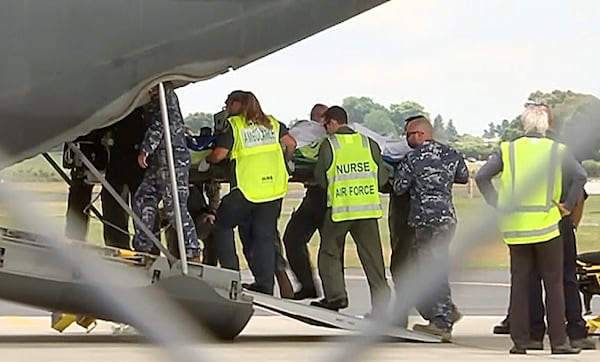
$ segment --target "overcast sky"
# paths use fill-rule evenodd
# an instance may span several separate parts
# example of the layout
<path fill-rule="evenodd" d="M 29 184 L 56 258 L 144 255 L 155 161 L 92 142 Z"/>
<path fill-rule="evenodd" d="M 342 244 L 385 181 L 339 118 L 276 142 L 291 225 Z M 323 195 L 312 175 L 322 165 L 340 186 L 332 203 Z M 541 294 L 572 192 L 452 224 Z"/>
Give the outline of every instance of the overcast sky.
<path fill-rule="evenodd" d="M 190 85 L 178 91 L 184 115 L 197 111 L 214 112 L 220 110 L 227 94 L 234 89 L 248 89 L 254 91 L 266 111 L 285 123 L 294 118 L 305 118 L 314 102 L 323 102 L 329 105 L 340 104 L 345 96 L 368 96 L 385 105 L 411 99 L 420 103 L 433 115 L 441 113 L 447 121 L 451 117 L 460 133 L 481 134 L 489 122 L 513 118 L 522 111 L 522 106 L 530 92 L 539 89 L 545 91 L 556 89 L 575 91 L 600 96 L 600 0 L 393 0 L 388 3 L 247 66 L 211 80 Z"/>

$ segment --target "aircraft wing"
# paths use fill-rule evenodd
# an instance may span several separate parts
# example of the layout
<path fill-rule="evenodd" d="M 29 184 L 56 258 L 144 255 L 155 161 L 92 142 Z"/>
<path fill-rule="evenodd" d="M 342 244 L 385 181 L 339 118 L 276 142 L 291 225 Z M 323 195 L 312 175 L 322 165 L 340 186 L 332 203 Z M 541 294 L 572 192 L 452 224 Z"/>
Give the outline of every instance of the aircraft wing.
<path fill-rule="evenodd" d="M 140 103 L 140 92 L 161 80 L 176 79 L 184 83 L 211 78 L 232 68 L 238 68 L 381 4 L 388 0 L 62 0 L 43 1 L 8 0 L 0 3 L 0 43 L 2 51 L 0 71 L 0 148 L 8 157 L 0 161 L 1 168 L 120 119 Z"/>

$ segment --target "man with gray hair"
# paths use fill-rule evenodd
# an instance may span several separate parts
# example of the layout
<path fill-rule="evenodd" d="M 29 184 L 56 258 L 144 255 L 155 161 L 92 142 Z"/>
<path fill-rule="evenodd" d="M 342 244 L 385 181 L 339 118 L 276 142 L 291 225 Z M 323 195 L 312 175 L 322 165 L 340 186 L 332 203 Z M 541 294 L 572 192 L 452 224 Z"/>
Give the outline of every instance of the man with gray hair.
<path fill-rule="evenodd" d="M 562 217 L 569 214 L 577 202 L 587 179 L 585 171 L 569 152 L 564 145 L 545 137 L 550 117 L 547 107 L 539 105 L 530 105 L 521 116 L 525 135 L 513 141 L 502 142 L 500 151 L 493 154 L 477 173 L 475 179 L 478 186 L 487 203 L 497 208 L 500 214 L 499 227 L 509 248 L 511 265 L 511 286 L 509 316 L 510 333 L 514 346 L 510 349 L 510 354 L 525 354 L 530 347 L 529 315 L 530 291 L 530 276 L 533 271 L 539 273 L 544 283 L 546 292 L 548 328 L 552 354 L 573 354 L 581 352 L 579 348 L 573 348 L 567 341 L 565 322 L 565 304 L 563 290 L 563 246 L 558 224 Z M 501 173 L 497 192 L 492 183 L 492 178 Z M 562 190 L 562 179 L 572 180 L 566 189 Z"/>
<path fill-rule="evenodd" d="M 578 286 L 576 271 L 577 267 L 576 261 L 577 251 L 575 230 L 579 223 L 584 201 L 587 196 L 584 189 L 580 198 L 571 214 L 564 215 L 559 224 L 560 233 L 563 243 L 563 284 L 565 300 L 567 327 L 567 335 L 572 346 L 583 350 L 596 349 L 595 342 L 587 338 L 588 334 L 585 321 L 582 316 L 581 297 Z M 542 350 L 544 336 L 546 332 L 546 327 L 544 319 L 545 307 L 542 298 L 541 278 L 539 274 L 531 272 L 529 306 L 530 330 L 530 341 L 528 345 L 528 349 Z M 545 136 L 556 141 L 559 136 L 554 129 L 554 120 L 551 108 L 545 104 L 536 103 L 547 109 L 549 127 Z M 506 318 L 492 329 L 495 334 L 509 334 L 510 329 L 508 312 Z M 564 203 L 565 193 L 572 181 L 567 177 L 563 177 L 563 193 L 560 201 Z"/>

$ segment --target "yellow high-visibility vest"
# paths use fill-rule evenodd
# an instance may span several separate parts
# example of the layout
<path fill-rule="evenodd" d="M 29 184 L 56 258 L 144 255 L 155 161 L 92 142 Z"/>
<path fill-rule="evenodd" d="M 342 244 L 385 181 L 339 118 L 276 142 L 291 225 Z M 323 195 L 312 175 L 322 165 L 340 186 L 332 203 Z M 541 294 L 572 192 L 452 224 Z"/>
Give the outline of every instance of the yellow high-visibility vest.
<path fill-rule="evenodd" d="M 308 145 L 302 147 L 296 149 L 305 160 L 314 161 L 318 160 L 318 155 L 320 147 L 324 139 L 320 139 L 320 140 L 315 141 Z"/>
<path fill-rule="evenodd" d="M 562 190 L 562 176 L 561 161 L 564 156 L 566 149 L 564 145 L 546 138 L 523 137 L 511 142 L 503 142 L 501 146 L 503 169 L 500 180 L 498 195 L 498 209 L 505 214 L 500 219 L 500 229 L 507 244 L 527 244 L 547 241 L 558 236 L 559 232 L 558 224 L 561 218 L 560 211 L 553 201 L 559 202 Z"/>
<path fill-rule="evenodd" d="M 239 115 L 228 118 L 228 120 L 232 127 L 234 138 L 234 143 L 229 157 L 235 161 L 235 174 L 238 187 L 247 200 L 257 203 L 272 201 L 284 197 L 287 192 L 289 175 L 287 169 L 279 136 L 280 124 L 272 116 L 268 116 L 271 123 L 271 128 L 256 124 L 248 124 L 243 116 Z"/>
<path fill-rule="evenodd" d="M 340 221 L 379 218 L 383 215 L 378 185 L 378 168 L 372 156 L 369 141 L 367 137 L 358 133 L 352 134 L 335 134 L 327 138 L 332 147 L 332 163 L 326 172 L 328 181 L 327 198 L 327 206 L 332 208 L 332 220 L 336 222 Z"/>

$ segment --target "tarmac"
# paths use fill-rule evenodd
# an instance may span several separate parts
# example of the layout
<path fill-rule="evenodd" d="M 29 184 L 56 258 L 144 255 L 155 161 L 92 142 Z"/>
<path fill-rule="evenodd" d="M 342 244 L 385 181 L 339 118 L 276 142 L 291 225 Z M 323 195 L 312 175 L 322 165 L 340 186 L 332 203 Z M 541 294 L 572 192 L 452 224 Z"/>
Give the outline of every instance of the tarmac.
<path fill-rule="evenodd" d="M 533 358 L 544 358 L 574 361 L 597 361 L 600 357 L 600 351 L 583 351 L 580 355 L 568 356 L 551 356 L 547 340 L 545 351 L 532 351 L 526 356 L 510 356 L 508 351 L 512 344 L 508 336 L 498 336 L 491 333 L 492 327 L 504 317 L 509 293 L 508 274 L 507 270 L 468 270 L 455 272 L 451 277 L 453 297 L 464 317 L 455 327 L 452 343 L 412 343 L 396 340 L 382 342 L 370 347 L 364 338 L 349 339 L 357 335 L 347 331 L 312 326 L 256 308 L 255 314 L 237 339 L 232 342 L 222 343 L 199 341 L 192 348 L 197 358 L 174 358 L 167 353 L 164 347 L 153 345 L 137 334 L 114 334 L 112 323 L 102 322 L 89 334 L 79 326 L 73 325 L 62 334 L 50 329 L 50 317 L 48 312 L 0 301 L 0 361 L 40 361 L 59 362 L 84 361 L 88 362 L 105 361 L 220 361 L 262 361 L 436 361 L 529 361 Z M 343 312 L 352 315 L 361 315 L 369 310 L 369 297 L 365 278 L 361 270 L 346 269 L 346 279 L 351 305 Z M 592 305 L 595 316 L 600 310 L 600 298 L 594 298 Z M 413 314 L 410 325 L 422 322 L 420 318 Z M 250 274 L 243 272 L 243 280 L 251 280 Z M 598 337 L 589 337 L 598 343 Z"/>
<path fill-rule="evenodd" d="M 574 361 L 598 361 L 600 351 L 583 351 L 580 355 L 564 356 L 551 356 L 547 340 L 545 351 L 533 351 L 525 356 L 512 356 L 507 353 L 511 343 L 508 337 L 491 335 L 491 327 L 498 321 L 498 317 L 485 317 L 467 316 L 455 326 L 452 343 L 411 343 L 400 341 L 386 341 L 378 343 L 371 347 L 359 345 L 366 340 L 350 332 L 311 326 L 280 316 L 258 316 L 253 318 L 239 337 L 234 342 L 198 344 L 192 347 L 197 359 L 185 360 L 212 361 L 287 361 L 435 361 L 529 361 L 533 358 L 547 358 Z M 88 334 L 76 325 L 61 334 L 49 329 L 49 317 L 0 317 L 0 361 L 38 361 L 59 362 L 82 361 L 90 362 L 103 361 L 163 361 L 182 360 L 171 358 L 164 349 L 146 342 L 136 334 L 114 334 L 111 323 L 99 322 L 98 326 Z M 420 320 L 411 318 L 411 322 Z"/>

